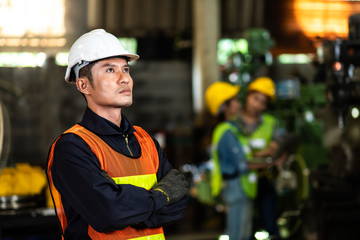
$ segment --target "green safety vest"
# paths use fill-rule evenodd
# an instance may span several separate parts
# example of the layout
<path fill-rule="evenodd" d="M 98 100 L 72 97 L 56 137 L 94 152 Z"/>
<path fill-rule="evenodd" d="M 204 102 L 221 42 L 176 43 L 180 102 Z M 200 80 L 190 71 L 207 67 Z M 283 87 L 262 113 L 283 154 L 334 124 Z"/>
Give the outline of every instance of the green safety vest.
<path fill-rule="evenodd" d="M 251 149 L 250 148 L 247 140 L 239 131 L 235 126 L 228 122 L 223 122 L 216 126 L 213 134 L 212 141 L 213 146 L 212 153 L 212 159 L 213 165 L 211 175 L 211 192 L 214 197 L 218 196 L 221 190 L 222 184 L 222 175 L 220 167 L 220 161 L 217 147 L 220 140 L 224 133 L 229 130 L 233 132 L 237 137 L 240 143 L 242 144 L 245 155 L 248 161 L 252 159 Z M 248 173 L 240 175 L 239 180 L 246 196 L 252 199 L 256 197 L 257 191 L 257 177 L 255 171 L 249 171 Z"/>
<path fill-rule="evenodd" d="M 275 128 L 276 120 L 273 116 L 267 114 L 263 114 L 261 123 L 257 128 L 251 135 L 247 137 L 252 151 L 257 151 L 265 149 L 271 141 L 272 139 L 274 128 Z"/>

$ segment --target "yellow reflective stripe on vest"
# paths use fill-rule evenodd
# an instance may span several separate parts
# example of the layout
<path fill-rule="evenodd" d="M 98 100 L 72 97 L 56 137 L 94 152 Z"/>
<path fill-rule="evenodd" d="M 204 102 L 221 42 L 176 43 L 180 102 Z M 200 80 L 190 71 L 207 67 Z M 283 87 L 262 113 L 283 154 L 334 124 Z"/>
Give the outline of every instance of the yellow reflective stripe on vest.
<path fill-rule="evenodd" d="M 147 189 L 151 189 L 157 182 L 157 179 L 156 174 L 149 174 L 147 175 L 141 175 L 122 177 L 115 177 L 111 178 L 115 181 L 116 184 L 130 184 L 135 186 L 140 187 Z"/>
<path fill-rule="evenodd" d="M 164 234 L 160 233 L 162 234 L 158 234 L 147 236 L 136 238 L 128 239 L 131 240 L 165 240 Z"/>

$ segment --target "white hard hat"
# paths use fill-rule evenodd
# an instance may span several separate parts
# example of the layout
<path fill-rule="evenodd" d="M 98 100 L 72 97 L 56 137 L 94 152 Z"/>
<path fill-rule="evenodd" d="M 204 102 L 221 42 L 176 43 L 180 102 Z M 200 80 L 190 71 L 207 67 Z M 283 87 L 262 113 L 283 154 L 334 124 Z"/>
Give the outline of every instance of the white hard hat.
<path fill-rule="evenodd" d="M 70 83 L 76 81 L 74 79 L 70 79 L 70 75 L 73 68 L 75 73 L 76 78 L 78 78 L 78 74 L 80 69 L 85 66 L 89 64 L 90 62 L 110 57 L 121 56 L 127 57 L 129 60 L 127 61 L 133 61 L 138 59 L 139 55 L 130 53 L 126 50 L 117 38 L 113 35 L 107 32 L 103 29 L 96 29 L 82 35 L 79 39 L 78 38 L 75 42 L 71 47 L 68 59 L 68 65 L 65 76 L 65 81 Z"/>

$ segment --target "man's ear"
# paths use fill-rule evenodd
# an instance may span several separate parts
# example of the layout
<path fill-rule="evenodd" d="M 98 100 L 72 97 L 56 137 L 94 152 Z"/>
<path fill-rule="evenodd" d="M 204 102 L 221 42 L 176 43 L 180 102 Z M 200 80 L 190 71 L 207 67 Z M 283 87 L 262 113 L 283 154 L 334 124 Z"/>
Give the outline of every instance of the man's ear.
<path fill-rule="evenodd" d="M 77 89 L 82 93 L 85 94 L 85 95 L 90 93 L 90 87 L 91 89 L 90 83 L 88 79 L 84 77 L 81 77 L 77 79 L 76 82 Z"/>

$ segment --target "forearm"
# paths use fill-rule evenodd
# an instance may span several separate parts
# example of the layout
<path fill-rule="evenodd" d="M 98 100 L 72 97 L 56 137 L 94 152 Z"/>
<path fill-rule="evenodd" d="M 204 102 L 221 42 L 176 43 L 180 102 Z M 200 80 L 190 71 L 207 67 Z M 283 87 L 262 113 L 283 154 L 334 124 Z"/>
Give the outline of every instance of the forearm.
<path fill-rule="evenodd" d="M 252 170 L 263 169 L 269 168 L 273 166 L 273 163 L 252 163 L 250 162 L 247 164 L 248 170 Z"/>
<path fill-rule="evenodd" d="M 79 148 L 74 144 L 65 143 L 56 146 L 60 153 L 55 150 L 54 162 L 51 170 L 54 184 L 62 196 L 64 208 L 68 219 L 74 218 L 78 214 L 97 231 L 107 231 L 119 228 L 123 228 L 130 225 L 145 221 L 151 218 L 167 203 L 166 198 L 160 193 L 149 191 L 143 188 L 127 184 L 116 185 L 114 182 L 103 176 L 103 172 L 95 156 L 85 148 Z"/>
<path fill-rule="evenodd" d="M 164 205 L 159 211 L 154 214 L 157 215 L 148 220 L 143 223 L 148 227 L 158 227 L 162 226 L 162 227 L 170 224 L 180 219 L 185 215 L 188 201 L 188 196 L 185 197 L 179 201 L 171 205 Z"/>
<path fill-rule="evenodd" d="M 276 152 L 278 148 L 279 147 L 277 142 L 275 141 L 271 141 L 266 148 L 262 150 L 254 152 L 253 155 L 255 157 L 269 157 L 273 156 Z"/>
<path fill-rule="evenodd" d="M 109 231 L 122 228 L 137 223 L 146 221 L 155 216 L 155 213 L 161 209 L 167 203 L 166 198 L 161 194 L 156 192 L 152 192 L 142 188 L 127 184 L 123 184 L 117 185 L 105 179 L 99 178 L 95 184 L 91 184 L 93 179 L 87 178 L 87 181 L 78 177 L 73 178 L 68 176 L 66 181 L 58 179 L 56 172 L 53 172 L 55 185 L 63 197 L 64 209 L 75 209 L 92 227 L 98 231 Z"/>

